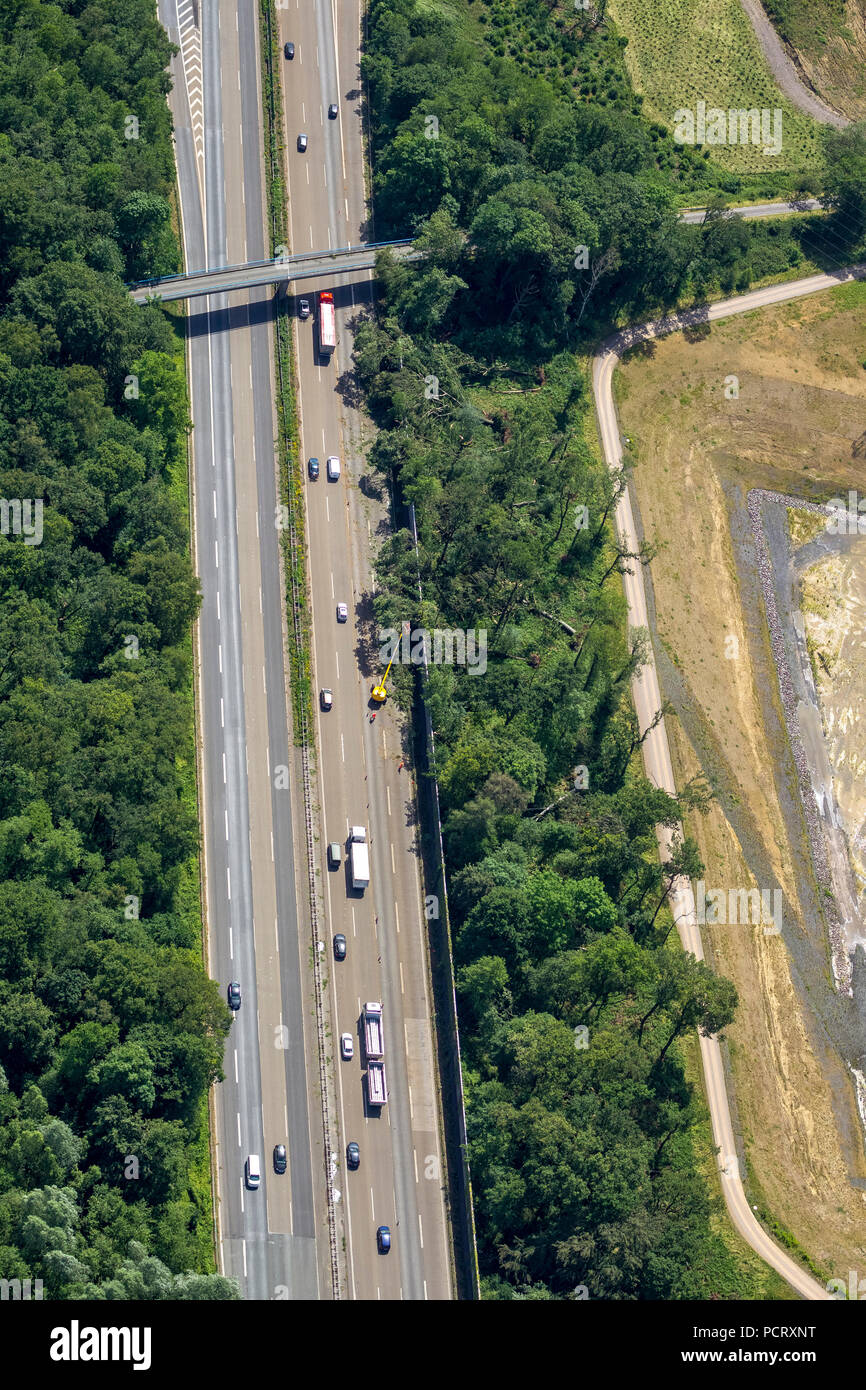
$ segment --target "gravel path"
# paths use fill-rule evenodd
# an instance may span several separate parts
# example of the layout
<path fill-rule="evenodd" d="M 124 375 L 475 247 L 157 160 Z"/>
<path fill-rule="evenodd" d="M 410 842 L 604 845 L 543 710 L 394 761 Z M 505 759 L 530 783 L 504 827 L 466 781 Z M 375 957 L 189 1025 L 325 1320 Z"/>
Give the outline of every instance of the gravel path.
<path fill-rule="evenodd" d="M 849 120 L 829 107 L 810 88 L 805 85 L 759 0 L 741 0 L 742 6 L 754 30 L 764 55 L 779 87 L 794 106 L 823 124 L 828 124 L 840 129 L 850 124 Z"/>

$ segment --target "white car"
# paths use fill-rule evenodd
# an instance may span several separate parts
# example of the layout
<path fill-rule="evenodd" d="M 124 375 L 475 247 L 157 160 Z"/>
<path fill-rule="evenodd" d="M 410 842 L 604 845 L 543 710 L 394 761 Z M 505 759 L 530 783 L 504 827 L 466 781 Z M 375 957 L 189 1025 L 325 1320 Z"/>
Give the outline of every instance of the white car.
<path fill-rule="evenodd" d="M 340 459 L 336 456 L 329 456 L 326 461 L 327 477 L 329 481 L 335 481 L 339 479 L 340 475 Z"/>
<path fill-rule="evenodd" d="M 336 606 L 336 610 L 337 622 L 344 623 L 348 621 L 348 609 L 346 603 L 338 603 Z"/>
<path fill-rule="evenodd" d="M 348 1032 L 341 1035 L 340 1045 L 341 1047 L 341 1055 L 344 1060 L 352 1060 L 354 1053 L 354 1047 L 352 1035 Z"/>

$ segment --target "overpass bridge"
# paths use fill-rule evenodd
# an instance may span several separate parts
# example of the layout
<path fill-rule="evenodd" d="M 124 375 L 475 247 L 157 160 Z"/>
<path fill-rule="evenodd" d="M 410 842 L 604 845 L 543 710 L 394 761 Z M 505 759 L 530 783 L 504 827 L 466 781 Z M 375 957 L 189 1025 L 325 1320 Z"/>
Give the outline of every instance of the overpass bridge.
<path fill-rule="evenodd" d="M 246 289 L 267 284 L 288 284 L 308 279 L 374 269 L 376 253 L 389 248 L 398 258 L 411 262 L 423 259 L 425 253 L 414 248 L 411 240 L 406 239 L 284 256 L 270 260 L 169 276 L 139 282 L 128 287 L 133 301 L 140 306 L 154 300 L 171 301 Z M 819 200 L 805 198 L 800 200 L 735 207 L 726 210 L 725 216 L 738 215 L 748 219 L 772 217 L 792 213 L 811 213 L 823 210 Z M 693 209 L 680 212 L 679 221 L 694 224 L 703 222 L 706 209 Z"/>
<path fill-rule="evenodd" d="M 415 261 L 423 258 L 424 253 L 414 249 L 410 239 L 285 256 L 270 260 L 169 276 L 140 282 L 128 287 L 133 301 L 140 306 L 156 299 L 165 302 L 239 290 L 270 284 L 286 284 L 311 278 L 320 278 L 329 274 L 337 275 L 374 268 L 376 255 L 381 250 L 390 249 L 402 260 Z"/>

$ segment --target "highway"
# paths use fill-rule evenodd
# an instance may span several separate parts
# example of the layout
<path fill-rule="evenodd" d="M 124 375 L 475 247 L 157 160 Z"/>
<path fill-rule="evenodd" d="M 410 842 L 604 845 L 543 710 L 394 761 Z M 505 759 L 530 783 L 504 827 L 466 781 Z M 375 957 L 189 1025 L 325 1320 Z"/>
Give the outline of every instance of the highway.
<path fill-rule="evenodd" d="M 693 311 L 628 328 L 606 340 L 593 362 L 593 388 L 599 432 L 606 462 L 614 473 L 622 467 L 622 449 L 612 390 L 613 373 L 621 356 L 629 347 L 702 322 L 711 322 L 826 290 L 852 280 L 866 278 L 866 265 L 831 275 L 822 274 L 752 292 Z M 731 1220 L 749 1245 L 803 1297 L 812 1300 L 830 1299 L 831 1295 L 775 1244 L 751 1211 L 745 1193 L 736 1150 L 719 1043 L 716 1038 L 699 1035 L 705 1087 L 718 1158 L 722 1190 Z M 641 734 L 648 730 L 643 747 L 645 772 L 653 784 L 677 795 L 664 720 L 650 727 L 662 704 L 655 663 L 652 654 L 632 683 L 633 697 Z M 688 880 L 679 879 L 671 896 L 671 908 L 684 949 L 703 960 L 703 948 L 696 918 L 692 888 Z M 623 574 L 630 627 L 649 629 L 642 565 Z M 616 509 L 616 528 L 625 549 L 636 553 L 639 547 L 630 496 L 626 488 Z M 659 844 L 662 860 L 669 858 L 672 831 L 659 830 Z"/>
<path fill-rule="evenodd" d="M 350 1140 L 360 1143 L 361 1167 L 348 1173 L 342 1158 L 336 1181 L 347 1256 L 348 1296 L 367 1299 L 446 1299 L 453 1296 L 424 917 L 414 798 L 405 751 L 406 725 L 390 702 L 371 721 L 373 676 L 380 674 L 377 636 L 371 625 L 371 549 L 388 531 L 387 499 L 362 482 L 364 449 L 370 432 L 354 407 L 350 381 L 354 320 L 372 296 L 370 272 L 327 278 L 337 307 L 337 347 L 331 362 L 318 361 L 314 320 L 295 321 L 302 455 L 320 458 L 320 480 L 305 479 L 309 578 L 312 601 L 314 686 L 331 688 L 335 706 L 327 713 L 318 710 L 321 885 L 328 931 L 347 936 L 347 960 L 330 964 L 328 987 L 334 1041 L 346 1030 L 354 1036 L 355 1059 L 335 1063 L 337 1111 L 343 1146 Z M 358 0 L 318 0 L 313 4 L 292 0 L 280 12 L 280 42 L 295 43 L 295 59 L 283 62 L 291 251 L 299 253 L 368 241 L 360 100 L 359 52 L 361 9 Z M 379 1114 L 365 1110 L 362 1076 L 361 1008 L 366 1000 L 382 1001 L 389 1099 Z M 349 824 L 365 824 L 370 835 L 371 885 L 364 895 L 351 893 L 344 870 L 328 871 L 325 851 L 328 840 L 346 843 Z M 386 1258 L 376 1253 L 375 1230 L 382 1223 L 392 1228 L 392 1251 Z M 343 461 L 339 482 L 327 482 L 324 460 L 333 453 Z M 348 604 L 349 623 L 337 625 L 336 603 Z M 307 153 L 296 152 L 298 132 L 308 134 Z M 327 107 L 338 103 L 338 119 L 328 119 Z"/>
<path fill-rule="evenodd" d="M 343 932 L 349 945 L 346 961 L 322 960 L 335 1151 L 324 1154 L 305 863 L 304 802 L 287 709 L 285 590 L 277 532 L 272 284 L 291 276 L 269 264 L 262 168 L 260 57 L 257 0 L 159 0 L 160 17 L 180 51 L 172 63 L 174 120 L 185 267 L 197 279 L 181 288 L 210 296 L 187 320 L 193 431 L 194 558 L 204 594 L 197 643 L 205 886 L 210 972 L 224 985 L 237 978 L 244 994 L 226 1049 L 226 1076 L 214 1098 L 220 1268 L 240 1280 L 246 1298 L 448 1299 L 454 1296 L 415 803 L 405 722 L 391 702 L 377 711 L 368 694 L 381 669 L 372 617 L 372 551 L 388 532 L 388 498 L 363 468 L 371 428 L 359 414 L 350 377 L 354 329 L 372 294 L 360 100 L 360 0 L 291 0 L 278 10 L 281 40 L 295 43 L 295 59 L 283 62 L 291 254 L 319 272 L 307 293 L 333 287 L 337 310 L 337 348 L 331 360 L 319 360 L 313 318 L 294 321 L 301 453 L 321 460 L 319 481 L 305 480 L 314 687 L 333 690 L 333 710 L 316 710 L 316 868 L 324 937 Z M 748 1209 L 737 1170 L 717 1042 L 701 1043 L 727 1204 L 745 1237 L 808 1298 L 824 1296 L 769 1240 Z M 389 1103 L 376 1113 L 365 1106 L 360 1015 L 365 1000 L 383 1001 Z M 609 465 L 619 466 L 619 444 L 609 386 L 617 355 L 629 341 L 682 327 L 688 316 L 618 334 L 595 363 L 596 401 Z M 364 895 L 351 892 L 344 868 L 329 871 L 325 848 L 358 822 L 368 827 L 372 883 Z M 711 307 L 709 320 L 839 283 L 835 277 L 817 276 Z M 674 791 L 664 727 L 659 725 L 644 745 L 649 776 Z M 660 704 L 654 667 L 647 667 L 634 690 L 642 729 Z M 684 944 L 701 954 L 686 884 L 676 901 Z M 261 1157 L 262 1185 L 245 1191 L 242 1166 L 249 1152 Z M 337 1217 L 336 1264 L 329 1247 L 326 1181 L 330 1181 Z M 627 582 L 631 615 L 642 611 L 641 571 Z M 276 1175 L 270 1159 L 275 1143 L 288 1145 L 288 1173 Z M 392 1228 L 391 1254 L 378 1254 L 374 1233 L 382 1223 Z M 340 1061 L 337 1038 L 348 1031 L 356 1043 L 352 1061 Z M 360 1144 L 360 1168 L 348 1173 L 344 1155 L 348 1140 Z M 327 482 L 324 461 L 333 453 L 343 462 L 339 481 Z M 617 521 L 629 541 L 633 530 L 627 496 Z M 337 624 L 336 603 L 348 604 L 349 622 Z M 362 248 L 338 264 L 333 257 L 342 248 Z M 298 132 L 309 135 L 306 152 L 297 151 Z"/>
<path fill-rule="evenodd" d="M 278 16 L 297 49 L 284 92 L 291 143 L 289 170 L 290 251 L 306 259 L 317 246 L 337 303 L 337 349 L 330 364 L 317 361 L 313 321 L 296 322 L 298 397 L 304 451 L 322 459 L 321 481 L 306 487 L 314 681 L 334 690 L 334 710 L 318 716 L 317 804 L 312 806 L 323 931 L 347 935 L 347 960 L 323 960 L 333 1151 L 325 1154 L 313 987 L 303 791 L 287 711 L 285 592 L 276 524 L 273 290 L 248 278 L 229 294 L 219 268 L 265 266 L 271 283 L 263 185 L 258 5 L 255 0 L 159 0 L 160 18 L 180 51 L 172 63 L 172 96 L 185 269 L 191 274 L 218 272 L 205 307 L 187 318 L 192 430 L 194 561 L 204 594 L 197 639 L 203 853 L 210 973 L 224 985 L 238 979 L 244 997 L 226 1046 L 224 1082 L 214 1090 L 214 1124 L 220 1269 L 238 1278 L 247 1299 L 446 1299 L 454 1297 L 414 794 L 404 747 L 405 724 L 389 703 L 372 722 L 368 691 L 379 663 L 360 673 L 364 635 L 374 659 L 379 642 L 364 626 L 374 586 L 369 556 L 388 526 L 387 499 L 360 485 L 366 432 L 349 396 L 353 317 L 370 298 L 367 222 L 359 93 L 360 4 L 293 3 Z M 365 1108 L 359 1015 L 367 998 L 383 1001 L 389 1102 L 377 1113 Z M 326 841 L 345 842 L 350 821 L 369 827 L 372 883 L 365 895 L 351 893 L 343 873 L 327 872 Z M 335 278 L 331 248 L 362 247 L 362 259 Z M 244 1188 L 243 1163 L 250 1152 L 261 1158 L 262 1183 L 256 1192 Z M 346 1030 L 355 1036 L 355 1059 L 340 1062 L 336 1040 Z M 339 482 L 326 483 L 324 459 L 333 452 L 344 461 Z M 349 1139 L 361 1145 L 360 1169 L 347 1173 L 344 1152 Z M 288 1173 L 274 1173 L 273 1145 L 288 1145 Z M 391 1254 L 377 1253 L 376 1227 L 391 1227 Z M 337 1212 L 335 1243 L 329 1243 L 327 1181 Z M 294 156 L 296 126 L 309 132 L 308 154 Z M 349 603 L 349 623 L 336 625 L 335 603 Z M 324 114 L 330 101 L 340 102 L 337 121 Z"/>
<path fill-rule="evenodd" d="M 290 766 L 283 653 L 283 608 L 277 533 L 270 293 L 255 289 L 240 296 L 217 296 L 187 320 L 192 416 L 195 562 L 203 593 L 197 648 L 205 884 L 210 973 L 224 985 L 236 978 L 244 996 L 225 1049 L 225 1079 L 214 1099 L 220 1269 L 239 1278 L 245 1296 L 252 1299 L 329 1297 L 331 1288 L 319 1223 L 325 1208 L 321 1108 L 307 1075 L 316 1075 L 315 1040 L 304 1034 L 310 1012 L 308 973 L 295 893 L 293 796 L 276 776 L 277 768 Z M 200 6 L 200 30 L 192 6 L 179 0 L 160 0 L 160 18 L 182 51 L 174 61 L 172 94 L 185 260 L 188 269 L 265 259 L 267 252 L 262 188 L 257 16 L 254 0 Z M 263 1177 L 259 1191 L 244 1191 L 243 1164 L 249 1152 L 260 1155 Z M 288 1144 L 288 1173 L 278 1177 L 270 1157 L 276 1143 Z"/>

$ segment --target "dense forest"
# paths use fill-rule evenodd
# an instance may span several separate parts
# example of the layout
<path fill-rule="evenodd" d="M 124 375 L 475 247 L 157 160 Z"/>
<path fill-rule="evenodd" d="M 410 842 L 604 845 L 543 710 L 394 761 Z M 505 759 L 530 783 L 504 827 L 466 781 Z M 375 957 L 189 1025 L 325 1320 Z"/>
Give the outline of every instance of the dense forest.
<path fill-rule="evenodd" d="M 213 1274 L 206 1092 L 220 1074 L 229 1011 L 203 970 L 198 887 L 190 624 L 199 602 L 189 556 L 185 460 L 188 419 L 182 340 L 163 311 L 133 307 L 123 281 L 178 268 L 170 201 L 174 178 L 166 77 L 169 48 L 152 0 L 122 2 L 4 0 L 0 15 L 0 489 L 0 1060 L 0 1278 L 42 1279 L 45 1298 L 236 1298 L 235 1285 Z"/>
<path fill-rule="evenodd" d="M 690 785 L 675 802 L 643 776 L 629 681 L 645 657 L 646 633 L 626 639 L 621 571 L 651 558 L 618 551 L 610 522 L 618 490 L 596 454 L 589 385 L 578 355 L 616 321 L 738 287 L 796 265 L 804 255 L 800 230 L 710 217 L 704 226 L 683 226 L 675 213 L 681 193 L 712 181 L 699 153 L 673 150 L 618 81 L 593 88 L 592 75 L 618 46 L 603 22 L 565 25 L 560 8 L 513 0 L 511 41 L 522 57 L 513 61 L 493 24 L 473 28 L 417 0 L 372 0 L 363 68 L 369 101 L 377 236 L 415 235 L 429 255 L 414 267 L 380 258 L 380 307 L 357 334 L 356 362 L 378 432 L 369 460 L 417 516 L 418 554 L 408 530 L 398 530 L 379 552 L 376 615 L 384 629 L 409 618 L 425 628 L 486 629 L 489 653 L 484 675 L 455 666 L 431 666 L 428 697 L 437 746 L 481 1267 L 486 1297 L 672 1299 L 763 1296 L 768 1286 L 736 1259 L 720 1233 L 706 1116 L 690 1041 L 695 1029 L 724 1030 L 737 1009 L 734 986 L 682 951 L 666 904 L 675 872 L 702 872 L 693 841 L 677 842 L 672 863 L 660 866 L 654 829 L 706 804 L 707 787 Z M 475 20 L 503 14 L 497 1 L 470 9 Z M 862 132 L 845 137 L 862 152 Z M 406 670 L 395 679 L 409 697 Z"/>
<path fill-rule="evenodd" d="M 375 172 L 373 191 L 377 238 L 423 235 L 434 245 L 438 274 L 405 291 L 401 322 L 411 333 L 417 328 L 468 343 L 485 361 L 539 363 L 569 345 L 592 341 L 608 325 L 687 300 L 695 302 L 788 272 L 806 259 L 830 267 L 850 261 L 866 230 L 859 203 L 844 181 L 855 148 L 861 171 L 866 164 L 864 126 L 827 138 L 827 186 L 835 212 L 821 223 L 741 220 L 720 215 L 724 200 L 808 191 L 799 175 L 793 188 L 782 173 L 760 184 L 712 170 L 708 150 L 675 145 L 668 133 L 639 116 L 639 103 L 624 98 L 620 85 L 598 92 L 592 74 L 613 40 L 605 27 L 556 26 L 543 0 L 510 0 L 512 40 L 544 21 L 548 41 L 525 45 L 520 61 L 501 55 L 502 43 L 467 40 L 462 30 L 427 6 L 416 11 L 411 0 L 373 0 L 363 72 L 367 83 Z M 705 199 L 712 210 L 703 225 L 690 227 L 677 219 L 680 205 Z M 559 59 L 567 60 L 568 81 Z"/>

